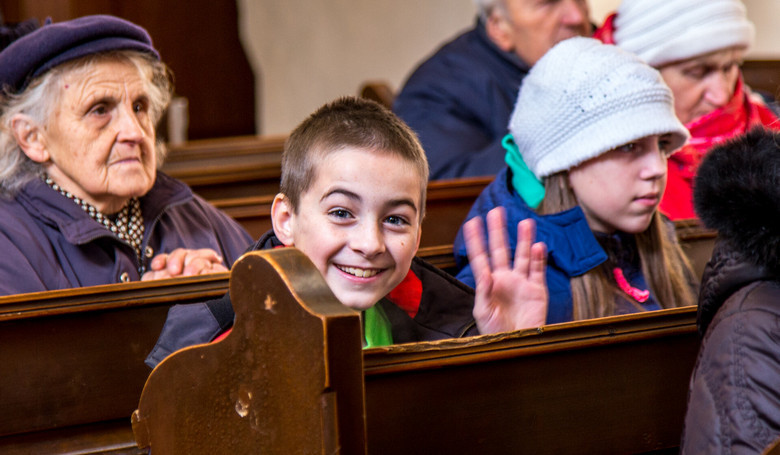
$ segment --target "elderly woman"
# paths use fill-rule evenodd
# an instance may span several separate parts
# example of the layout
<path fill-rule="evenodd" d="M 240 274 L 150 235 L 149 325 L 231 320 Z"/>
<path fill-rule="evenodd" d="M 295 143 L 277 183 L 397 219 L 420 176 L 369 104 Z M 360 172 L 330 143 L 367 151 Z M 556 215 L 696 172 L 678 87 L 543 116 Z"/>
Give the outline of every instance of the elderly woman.
<path fill-rule="evenodd" d="M 172 91 L 171 77 L 144 29 L 113 16 L 90 16 L 42 27 L 16 40 L 0 53 L 0 129 L 0 252 L 0 295 L 224 271 L 251 242 L 251 237 L 234 221 L 193 194 L 186 185 L 157 171 L 164 156 L 164 147 L 156 141 L 155 128 L 170 99 Z"/>
<path fill-rule="evenodd" d="M 776 117 L 759 97 L 752 93 L 743 83 L 739 67 L 754 38 L 754 27 L 747 18 L 744 5 L 738 0 L 624 0 L 616 11 L 594 35 L 604 42 L 617 45 L 636 54 L 650 65 L 658 69 L 675 96 L 675 113 L 692 135 L 689 144 L 668 160 L 668 184 L 659 209 L 672 219 L 695 218 L 692 193 L 693 179 L 700 161 L 711 147 L 729 138 L 746 132 L 756 125 L 780 128 Z"/>

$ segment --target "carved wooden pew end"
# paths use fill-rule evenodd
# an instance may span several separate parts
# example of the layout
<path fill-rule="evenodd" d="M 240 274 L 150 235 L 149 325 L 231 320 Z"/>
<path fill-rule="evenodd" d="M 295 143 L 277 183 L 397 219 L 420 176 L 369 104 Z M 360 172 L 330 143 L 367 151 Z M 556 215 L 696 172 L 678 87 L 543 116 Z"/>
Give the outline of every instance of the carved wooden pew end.
<path fill-rule="evenodd" d="M 151 374 L 144 388 L 139 405 L 132 418 L 133 429 L 139 448 L 151 447 L 154 454 L 181 453 L 363 453 L 365 449 L 364 401 L 361 324 L 358 313 L 342 305 L 335 297 L 309 259 L 293 248 L 247 253 L 232 267 L 230 290 L 237 317 L 232 332 L 220 342 L 183 349 L 164 360 Z"/>

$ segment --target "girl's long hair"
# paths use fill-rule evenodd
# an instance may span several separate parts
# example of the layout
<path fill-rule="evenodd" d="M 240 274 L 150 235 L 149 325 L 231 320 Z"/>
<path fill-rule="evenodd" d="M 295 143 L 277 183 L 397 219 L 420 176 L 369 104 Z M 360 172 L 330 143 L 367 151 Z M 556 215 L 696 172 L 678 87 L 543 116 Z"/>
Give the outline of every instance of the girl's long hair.
<path fill-rule="evenodd" d="M 662 308 L 680 307 L 695 304 L 695 297 L 692 287 L 693 274 L 688 260 L 682 251 L 673 231 L 667 228 L 657 210 L 653 216 L 648 228 L 635 236 L 643 273 L 652 293 Z M 573 303 L 573 320 L 579 320 L 614 315 L 616 308 L 616 298 L 621 297 L 631 301 L 632 298 L 619 289 L 610 278 L 612 274 L 607 264 L 603 264 L 579 276 L 570 278 Z M 538 210 L 540 214 L 557 213 L 574 207 L 579 204 L 570 186 L 567 171 L 563 171 L 545 178 L 545 197 Z"/>

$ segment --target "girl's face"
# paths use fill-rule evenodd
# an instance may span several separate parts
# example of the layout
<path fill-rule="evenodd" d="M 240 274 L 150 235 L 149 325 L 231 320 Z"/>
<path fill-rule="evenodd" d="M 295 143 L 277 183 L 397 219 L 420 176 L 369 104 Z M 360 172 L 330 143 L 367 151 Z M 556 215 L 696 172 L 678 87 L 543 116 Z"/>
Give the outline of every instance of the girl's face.
<path fill-rule="evenodd" d="M 670 134 L 648 136 L 616 148 L 585 162 L 570 170 L 568 175 L 569 183 L 585 215 L 591 230 L 610 234 L 617 230 L 634 234 L 643 232 L 648 226 L 664 192 L 666 183 L 667 159 L 672 141 Z"/>

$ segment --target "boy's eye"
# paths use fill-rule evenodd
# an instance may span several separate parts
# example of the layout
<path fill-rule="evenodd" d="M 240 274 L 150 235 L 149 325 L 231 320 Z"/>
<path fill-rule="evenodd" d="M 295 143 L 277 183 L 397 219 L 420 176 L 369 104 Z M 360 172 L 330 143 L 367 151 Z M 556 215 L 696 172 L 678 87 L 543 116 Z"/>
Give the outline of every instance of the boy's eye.
<path fill-rule="evenodd" d="M 395 215 L 391 215 L 386 218 L 385 221 L 390 224 L 395 225 L 401 226 L 410 224 L 406 218 L 399 216 Z"/>
<path fill-rule="evenodd" d="M 335 209 L 328 212 L 329 216 L 341 219 L 351 218 L 351 214 L 348 210 L 342 209 Z"/>
<path fill-rule="evenodd" d="M 636 143 L 630 143 L 619 146 L 615 149 L 621 152 L 631 152 L 636 151 L 638 147 Z"/>

